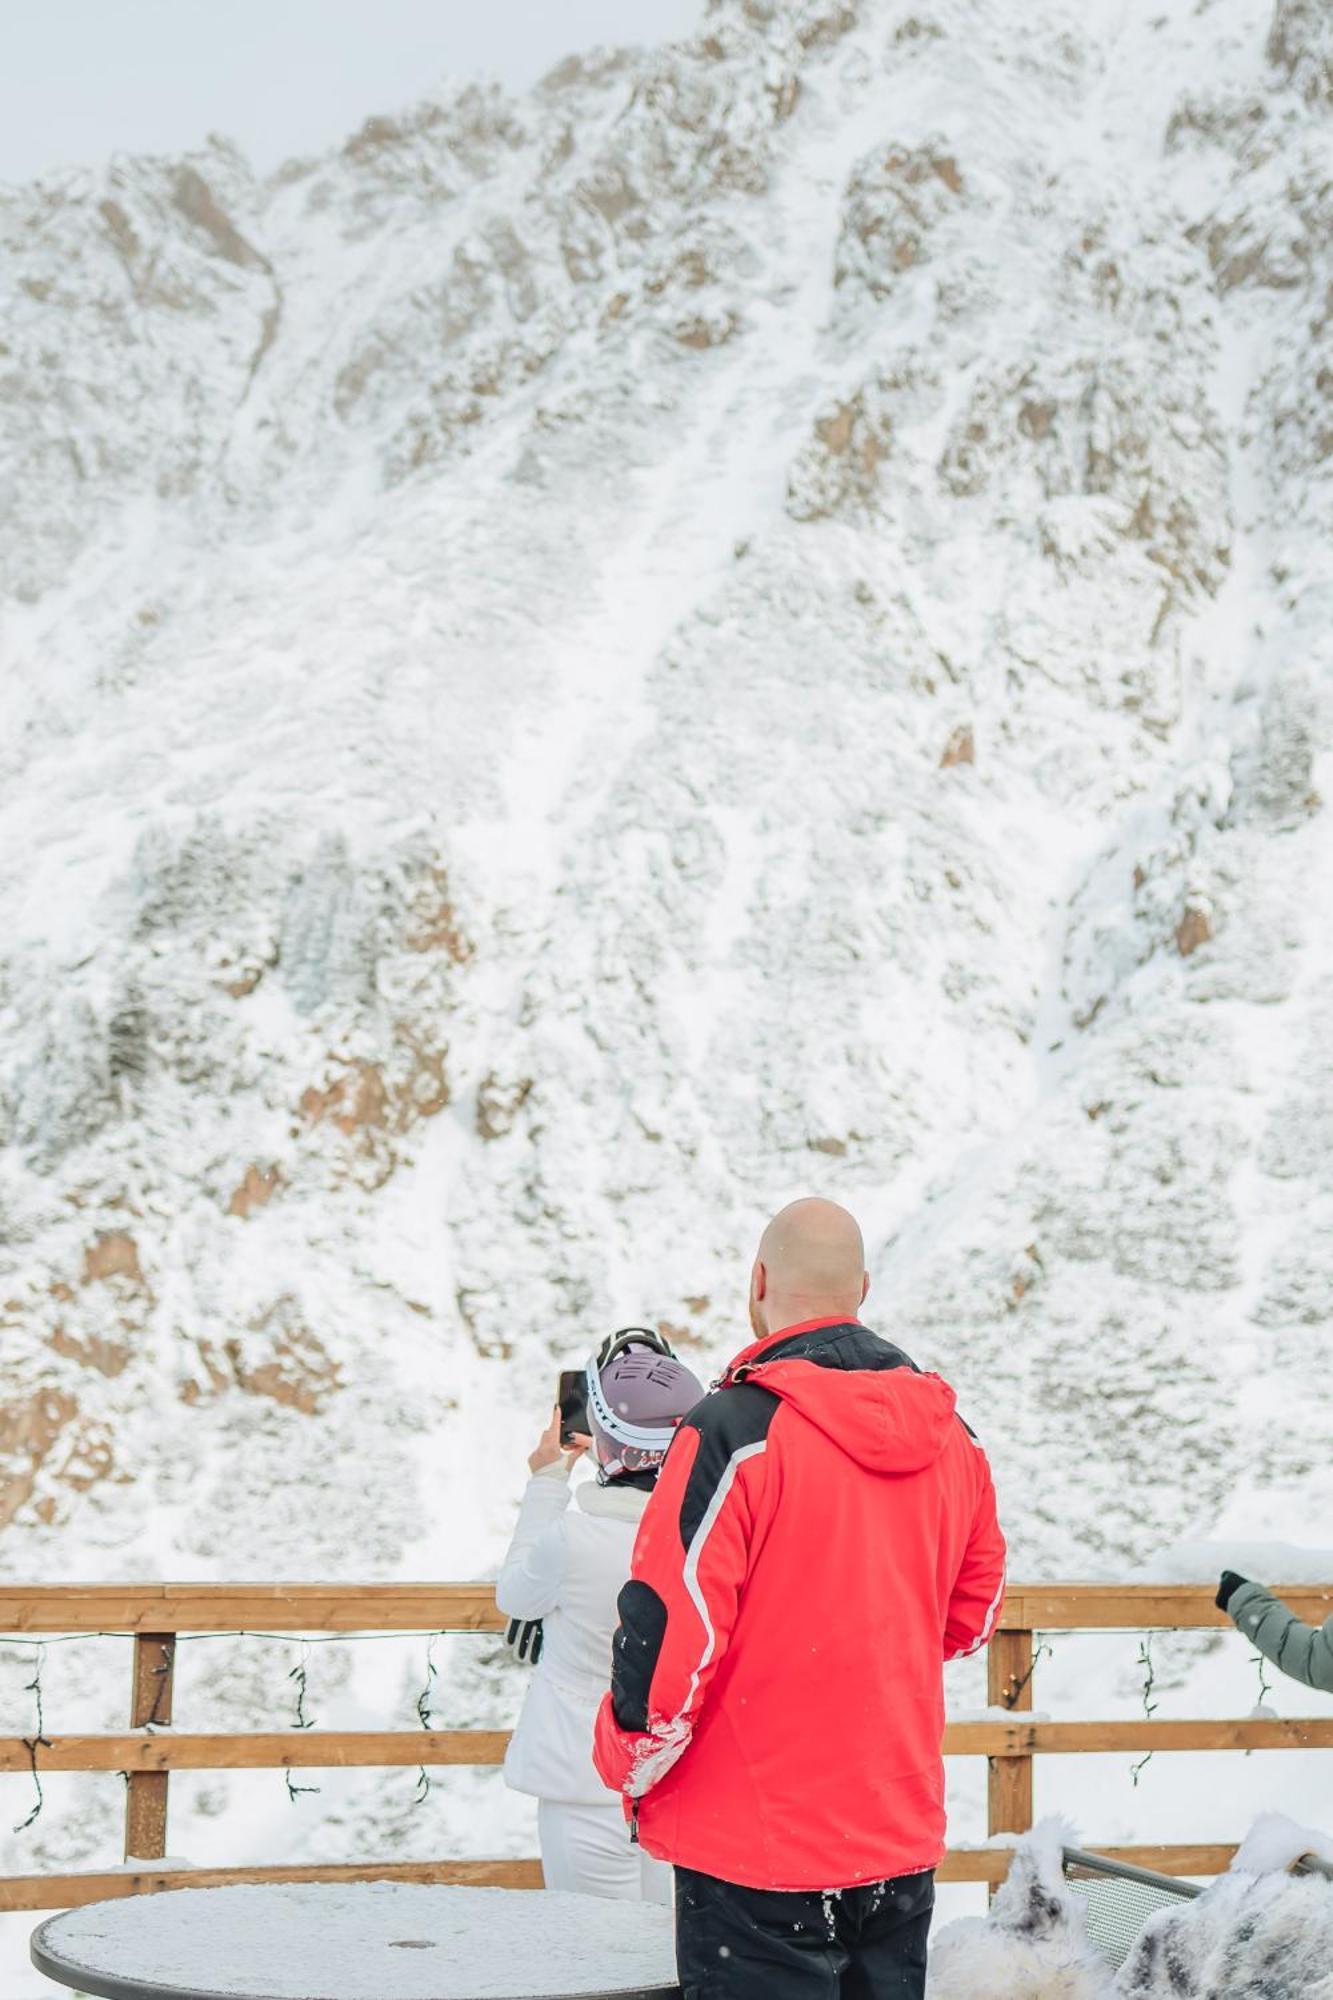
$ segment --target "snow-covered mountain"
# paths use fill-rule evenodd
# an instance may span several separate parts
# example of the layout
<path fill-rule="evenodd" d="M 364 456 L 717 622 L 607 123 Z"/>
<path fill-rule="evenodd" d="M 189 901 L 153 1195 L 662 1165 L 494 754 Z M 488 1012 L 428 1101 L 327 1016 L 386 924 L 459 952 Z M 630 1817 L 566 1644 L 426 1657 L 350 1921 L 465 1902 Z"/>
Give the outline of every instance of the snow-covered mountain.
<path fill-rule="evenodd" d="M 717 1360 L 741 1339 L 747 1259 L 766 1213 L 803 1190 L 846 1200 L 872 1242 L 870 1320 L 955 1380 L 993 1455 L 1021 1571 L 1120 1574 L 1175 1539 L 1221 1532 L 1307 1539 L 1333 1499 L 1333 944 L 1333 578 L 1333 15 L 1321 0 L 715 0 L 690 43 L 570 59 L 520 102 L 478 85 L 441 93 L 261 182 L 222 140 L 183 160 L 127 159 L 0 192 L 0 769 L 0 1547 L 10 1574 L 465 1574 L 495 1561 L 554 1370 L 608 1326 L 647 1316 Z M 218 1672 L 239 1716 L 261 1689 Z M 27 1728 L 17 1659 L 4 1698 Z"/>

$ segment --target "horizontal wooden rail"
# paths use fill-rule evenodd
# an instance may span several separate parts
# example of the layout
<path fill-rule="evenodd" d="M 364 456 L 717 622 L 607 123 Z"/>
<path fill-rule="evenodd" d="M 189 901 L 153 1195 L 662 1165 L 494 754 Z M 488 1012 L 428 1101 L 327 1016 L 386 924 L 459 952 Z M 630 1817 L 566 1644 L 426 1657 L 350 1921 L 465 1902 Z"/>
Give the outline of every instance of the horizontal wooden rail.
<path fill-rule="evenodd" d="M 183 1770 L 307 1769 L 474 1766 L 489 1767 L 502 1763 L 510 1738 L 508 1731 L 441 1730 L 228 1732 L 205 1734 L 162 1730 L 54 1736 L 42 1740 L 37 1759 L 40 1772 L 126 1773 Z M 1088 1754 L 1333 1749 L 1333 1717 L 1100 1722 L 962 1721 L 947 1725 L 942 1749 L 947 1756 L 1027 1757 L 1036 1754 Z M 28 1738 L 0 1738 L 0 1773 L 29 1773 L 33 1763 Z"/>
<path fill-rule="evenodd" d="M 1013 1585 L 1007 1593 L 1000 1621 L 1001 1629 L 1047 1632 L 1064 1631 L 1199 1629 L 1232 1628 L 1232 1621 L 1214 1603 L 1216 1585 L 1102 1584 L 1053 1584 L 1040 1586 Z M 1320 1624 L 1333 1610 L 1333 1585 L 1277 1584 L 1270 1586 L 1301 1618 Z"/>
<path fill-rule="evenodd" d="M 953 1722 L 946 1727 L 943 1747 L 946 1755 L 1028 1756 L 1035 1753 L 1074 1754 L 1137 1752 L 1333 1749 L 1333 1717 L 1272 1718 L 1069 1722 Z"/>
<path fill-rule="evenodd" d="M 178 1635 L 496 1634 L 505 1626 L 485 1583 L 164 1583 L 0 1587 L 0 1644 L 52 1635 L 123 1634 L 133 1638 L 133 1678 L 128 1731 L 0 1739 L 0 1773 L 100 1772 L 125 1774 L 127 1865 L 123 1870 L 0 1879 L 0 1911 L 54 1909 L 146 1891 L 238 1883 L 391 1880 L 529 1887 L 540 1885 L 540 1864 L 529 1858 L 192 1869 L 170 1867 L 165 1860 L 167 1791 L 172 1770 L 269 1770 L 496 1765 L 503 1760 L 509 1733 L 496 1730 L 178 1732 L 170 1726 L 173 1672 L 182 1664 Z M 944 1753 L 988 1757 L 988 1825 L 993 1836 L 1020 1834 L 1033 1823 L 1033 1761 L 1038 1755 L 1333 1749 L 1333 1716 L 1053 1721 L 1034 1719 L 1034 1633 L 1230 1629 L 1208 1585 L 1055 1584 L 1011 1587 L 989 1655 L 987 1715 L 947 1725 Z M 1234 1847 L 1204 1844 L 1108 1847 L 1095 1850 L 1134 1865 L 1185 1877 L 1213 1875 L 1229 1867 Z M 951 1850 L 939 1869 L 940 1881 L 998 1884 L 1007 1874 L 1012 1850 L 1002 1838 L 995 1846 Z M 1274 1586 L 1299 1617 L 1316 1624 L 1333 1612 L 1333 1584 Z"/>
<path fill-rule="evenodd" d="M 338 1864 L 295 1866 L 177 1869 L 146 1866 L 86 1873 L 0 1878 L 0 1913 L 81 1907 L 89 1903 L 155 1891 L 251 1884 L 393 1880 L 420 1883 L 535 1889 L 542 1886 L 541 1863 L 535 1859 L 514 1859 Z"/>
<path fill-rule="evenodd" d="M 506 1621 L 496 1610 L 492 1585 L 423 1583 L 387 1584 L 161 1584 L 151 1585 L 0 1585 L 0 1634 L 151 1633 L 207 1634 L 252 1631 L 281 1633 L 366 1632 L 503 1631 Z"/>
<path fill-rule="evenodd" d="M 36 1752 L 40 1772 L 153 1772 L 179 1770 L 310 1769 L 439 1766 L 493 1766 L 502 1762 L 509 1740 L 509 1731 L 433 1731 L 335 1732 L 290 1730 L 279 1732 L 235 1732 L 201 1734 L 167 1731 L 55 1736 L 44 1739 Z M 29 1772 L 33 1764 L 27 1739 L 0 1738 L 0 1772 Z"/>
<path fill-rule="evenodd" d="M 430 1631 L 497 1632 L 505 1627 L 489 1584 L 423 1583 L 60 1585 L 0 1585 L 0 1634 L 41 1634 L 93 1632 L 218 1633 L 251 1630 L 285 1633 Z M 1072 1631 L 1230 1628 L 1230 1620 L 1214 1605 L 1212 1585 L 1053 1584 L 1011 1587 L 1000 1620 L 1001 1631 Z M 1273 1585 L 1298 1616 L 1317 1624 L 1333 1612 L 1333 1585 Z"/>
<path fill-rule="evenodd" d="M 522 1859 L 336 1864 L 331 1865 L 179 1869 L 144 1867 L 59 1875 L 41 1875 L 0 1879 L 0 1913 L 80 1907 L 92 1902 L 155 1891 L 248 1884 L 390 1880 L 435 1884 L 539 1888 L 543 1884 L 539 1860 Z M 1228 1845 L 1142 1845 L 1097 1848 L 1097 1853 L 1170 1875 L 1204 1877 L 1225 1872 L 1236 1850 Z M 1002 1847 L 952 1849 L 936 1871 L 940 1882 L 996 1885 L 1004 1880 L 1012 1850 Z"/>
<path fill-rule="evenodd" d="M 1179 1845 L 1100 1846 L 1086 1850 L 1163 1874 L 1187 1878 L 1212 1876 L 1226 1872 L 1237 1850 L 1234 1845 Z M 938 1881 L 958 1883 L 986 1883 L 994 1886 L 1003 1882 L 1010 1866 L 1011 1850 L 1005 1847 L 987 1848 L 962 1848 L 949 1851 L 936 1872 Z"/>

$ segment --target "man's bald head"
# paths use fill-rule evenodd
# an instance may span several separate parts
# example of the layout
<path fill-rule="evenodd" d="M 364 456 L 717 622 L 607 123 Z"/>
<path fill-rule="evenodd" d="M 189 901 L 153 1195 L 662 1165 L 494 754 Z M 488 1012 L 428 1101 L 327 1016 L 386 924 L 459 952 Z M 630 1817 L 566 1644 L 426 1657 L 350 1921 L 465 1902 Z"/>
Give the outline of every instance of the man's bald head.
<path fill-rule="evenodd" d="M 750 1317 L 758 1335 L 808 1320 L 840 1314 L 854 1320 L 869 1287 L 861 1232 L 853 1216 L 838 1204 L 812 1196 L 789 1204 L 770 1221 L 762 1236 L 751 1280 Z"/>

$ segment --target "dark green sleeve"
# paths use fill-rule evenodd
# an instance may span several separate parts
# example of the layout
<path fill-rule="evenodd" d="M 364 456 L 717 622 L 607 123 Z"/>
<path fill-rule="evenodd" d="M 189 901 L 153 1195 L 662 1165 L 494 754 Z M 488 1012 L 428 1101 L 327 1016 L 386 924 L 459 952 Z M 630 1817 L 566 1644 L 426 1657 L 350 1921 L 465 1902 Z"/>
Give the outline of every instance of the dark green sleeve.
<path fill-rule="evenodd" d="M 1319 1627 L 1308 1626 L 1262 1585 L 1247 1580 L 1234 1591 L 1227 1610 L 1242 1633 L 1279 1669 L 1309 1687 L 1333 1693 L 1333 1614 Z"/>

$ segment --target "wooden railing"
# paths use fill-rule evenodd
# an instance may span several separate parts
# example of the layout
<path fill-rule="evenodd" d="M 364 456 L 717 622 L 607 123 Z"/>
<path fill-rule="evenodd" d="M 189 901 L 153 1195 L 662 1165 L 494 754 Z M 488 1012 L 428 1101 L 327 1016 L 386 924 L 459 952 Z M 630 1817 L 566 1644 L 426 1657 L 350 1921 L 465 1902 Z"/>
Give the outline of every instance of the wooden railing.
<path fill-rule="evenodd" d="M 112 1871 L 0 1878 L 0 1911 L 51 1909 L 150 1890 L 240 1882 L 384 1879 L 532 1887 L 542 1879 L 537 1860 L 485 1859 L 183 1869 L 153 1866 L 165 1856 L 169 1774 L 175 1770 L 298 1769 L 499 1764 L 509 1737 L 503 1731 L 429 1730 L 176 1733 L 170 1726 L 178 1634 L 495 1633 L 503 1628 L 489 1586 L 480 1584 L 156 1585 L 0 1586 L 0 1634 L 31 1640 L 45 1635 L 116 1634 L 135 1641 L 129 1729 L 122 1733 L 0 1738 L 0 1773 L 122 1773 L 126 1778 L 125 1853 L 137 1866 Z M 988 1825 L 991 1835 L 1024 1832 L 1033 1822 L 1033 1758 L 1072 1753 L 1333 1749 L 1333 1717 L 1051 1722 L 1022 1719 L 1033 1707 L 1036 1634 L 1057 1632 L 1191 1630 L 1231 1626 L 1203 1586 L 1075 1584 L 1011 1588 L 989 1655 L 989 1702 L 1014 1718 L 951 1722 L 945 1731 L 944 1754 L 986 1756 L 989 1766 Z M 1102 1847 L 1098 1851 L 1169 1873 L 1197 1877 L 1225 1870 L 1235 1848 L 1207 1843 Z M 1007 1871 L 1008 1853 L 1001 1847 L 952 1849 L 938 1872 L 943 1881 L 996 1883 Z M 1299 1615 L 1318 1623 L 1333 1610 L 1332 1585 L 1282 1587 L 1280 1593 Z"/>

